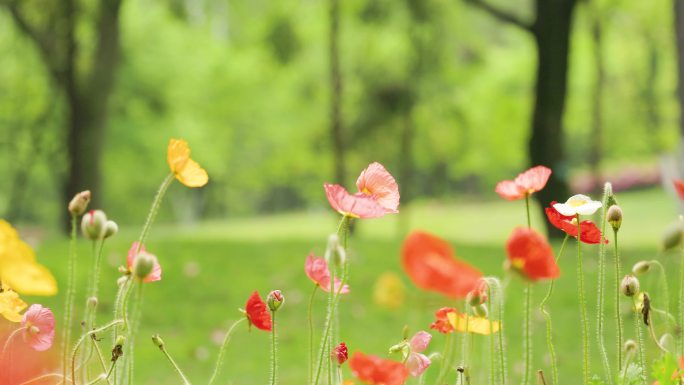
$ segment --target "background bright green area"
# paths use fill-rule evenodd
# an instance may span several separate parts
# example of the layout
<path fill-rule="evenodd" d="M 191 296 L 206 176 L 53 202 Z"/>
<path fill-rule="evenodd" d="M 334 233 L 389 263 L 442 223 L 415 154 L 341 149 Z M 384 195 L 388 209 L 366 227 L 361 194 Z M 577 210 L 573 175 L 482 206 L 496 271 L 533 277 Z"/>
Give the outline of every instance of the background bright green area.
<path fill-rule="evenodd" d="M 313 286 L 303 272 L 304 259 L 310 251 L 322 256 L 327 235 L 336 229 L 336 218 L 328 212 L 305 213 L 203 224 L 190 228 L 159 224 L 152 229 L 147 248 L 159 257 L 164 269 L 164 280 L 145 286 L 144 315 L 136 353 L 136 384 L 168 384 L 177 382 L 173 370 L 148 338 L 154 333 L 160 333 L 170 351 L 195 384 L 207 381 L 213 367 L 220 340 L 230 324 L 242 315 L 238 312 L 254 289 L 265 295 L 270 289 L 281 289 L 286 297 L 286 304 L 278 313 L 281 384 L 303 384 L 306 380 L 307 343 L 306 304 Z M 387 348 L 401 339 L 403 326 L 407 325 L 412 332 L 428 328 L 435 310 L 442 306 L 463 306 L 438 295 L 421 292 L 413 286 L 401 270 L 399 257 L 402 237 L 397 235 L 397 221 L 407 215 L 405 227 L 427 229 L 451 241 L 458 256 L 480 268 L 484 274 L 502 277 L 507 286 L 505 319 L 510 378 L 518 379 L 522 368 L 522 347 L 520 343 L 522 328 L 522 283 L 515 275 L 504 275 L 502 267 L 505 258 L 504 241 L 514 226 L 524 224 L 524 202 L 457 203 L 422 203 L 406 208 L 397 216 L 359 222 L 356 235 L 349 240 L 351 262 L 350 281 L 352 292 L 342 300 L 340 316 L 342 337 L 352 352 L 357 351 L 386 356 Z M 638 260 L 657 259 L 667 266 L 672 304 L 675 298 L 679 255 L 659 253 L 660 235 L 667 225 L 677 218 L 676 201 L 658 189 L 618 195 L 626 216 L 620 233 L 624 273 Z M 556 346 L 563 383 L 572 383 L 581 371 L 581 351 L 579 317 L 576 294 L 576 244 L 571 240 L 560 262 L 562 274 L 549 307 L 553 317 Z M 255 329 L 248 333 L 245 327 L 236 333 L 228 349 L 221 383 L 246 384 L 264 383 L 268 378 L 269 334 Z M 137 228 L 126 227 L 106 245 L 102 279 L 99 320 L 103 322 L 111 318 L 117 266 L 123 264 L 130 241 L 137 238 Z M 372 288 L 378 276 L 387 270 L 400 275 L 407 288 L 407 300 L 400 309 L 389 310 L 372 303 Z M 64 289 L 68 242 L 60 238 L 51 238 L 37 246 L 39 260 L 53 271 Z M 583 253 L 591 332 L 590 340 L 595 341 L 595 326 L 598 246 L 584 246 Z M 550 369 L 545 340 L 545 323 L 536 309 L 533 317 L 535 368 Z M 488 379 L 487 339 L 477 336 L 473 354 L 476 385 Z M 82 239 L 79 244 L 79 304 L 83 303 L 84 289 L 90 264 L 89 245 Z M 651 272 L 642 282 L 642 288 L 650 292 L 655 306 L 663 306 L 657 275 Z M 26 298 L 53 307 L 60 321 L 63 295 L 52 298 Z M 325 299 L 319 292 L 314 313 L 318 337 L 324 315 Z M 622 305 L 627 337 L 632 338 L 634 328 L 627 301 L 622 299 Z M 613 308 L 612 266 L 608 263 L 607 312 Z M 608 320 L 606 339 L 610 357 L 614 361 L 613 324 Z M 547 283 L 539 283 L 534 288 L 535 307 L 547 291 Z M 433 331 L 434 337 L 429 352 L 441 350 L 445 337 Z M 593 372 L 602 371 L 596 345 L 592 342 Z M 662 332 L 663 320 L 655 317 L 656 324 Z M 437 372 L 436 367 L 427 372 L 430 379 Z M 541 220 L 534 219 L 533 225 L 541 227 Z"/>

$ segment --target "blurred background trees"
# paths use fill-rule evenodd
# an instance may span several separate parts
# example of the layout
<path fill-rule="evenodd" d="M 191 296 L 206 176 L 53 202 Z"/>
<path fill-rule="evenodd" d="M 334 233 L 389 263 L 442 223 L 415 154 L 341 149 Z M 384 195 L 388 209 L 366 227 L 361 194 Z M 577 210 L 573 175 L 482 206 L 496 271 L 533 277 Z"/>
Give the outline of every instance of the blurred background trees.
<path fill-rule="evenodd" d="M 540 200 L 565 199 L 570 191 L 592 191 L 606 178 L 628 187 L 657 183 L 660 155 L 677 151 L 681 94 L 677 96 L 682 39 L 680 0 L 656 0 L 647 3 L 616 0 L 460 0 L 342 0 L 284 2 L 197 0 L 66 0 L 57 2 L 0 0 L 0 88 L 0 159 L 5 176 L 0 186 L 0 213 L 12 220 L 57 226 L 65 198 L 84 187 L 94 190 L 99 203 L 123 223 L 144 217 L 146 200 L 131 197 L 150 196 L 167 170 L 164 158 L 168 137 L 185 137 L 210 175 L 210 184 L 202 191 L 170 191 L 171 209 L 161 214 L 186 221 L 279 211 L 324 208 L 321 181 L 353 183 L 357 171 L 373 160 L 382 162 L 398 177 L 405 199 L 486 199 L 493 196 L 493 185 L 535 163 L 553 167 L 555 178 Z"/>

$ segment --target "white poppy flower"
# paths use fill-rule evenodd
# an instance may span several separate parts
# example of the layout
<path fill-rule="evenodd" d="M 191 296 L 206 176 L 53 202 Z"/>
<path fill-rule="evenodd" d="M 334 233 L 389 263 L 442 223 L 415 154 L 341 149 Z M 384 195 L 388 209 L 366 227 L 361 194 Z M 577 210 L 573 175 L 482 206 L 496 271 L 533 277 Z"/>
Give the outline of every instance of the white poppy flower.
<path fill-rule="evenodd" d="M 594 214 L 603 204 L 599 201 L 593 201 L 590 197 L 580 194 L 578 194 L 571 197 L 564 203 L 555 203 L 553 206 L 558 212 L 565 216 L 586 215 Z"/>

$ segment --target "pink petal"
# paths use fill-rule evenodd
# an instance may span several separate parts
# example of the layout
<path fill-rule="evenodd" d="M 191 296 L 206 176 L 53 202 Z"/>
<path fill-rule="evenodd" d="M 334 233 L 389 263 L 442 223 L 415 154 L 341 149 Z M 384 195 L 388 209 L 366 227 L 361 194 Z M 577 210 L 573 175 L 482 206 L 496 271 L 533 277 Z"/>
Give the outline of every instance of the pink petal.
<path fill-rule="evenodd" d="M 503 198 L 507 200 L 515 200 L 524 198 L 525 196 L 524 192 L 521 191 L 518 186 L 515 182 L 509 180 L 505 180 L 500 182 L 496 185 L 495 192 Z"/>
<path fill-rule="evenodd" d="M 44 351 L 50 348 L 54 339 L 55 329 L 55 319 L 51 310 L 38 304 L 35 304 L 30 306 L 28 310 L 25 313 L 22 320 L 22 327 L 28 328 L 23 333 L 25 341 L 36 351 Z M 30 328 L 35 326 L 38 330 L 38 334 L 33 334 L 30 330 Z"/>
<path fill-rule="evenodd" d="M 517 176 L 514 182 L 521 188 L 523 192 L 528 192 L 530 193 L 542 190 L 545 186 L 552 172 L 551 169 L 544 166 L 536 166 L 525 171 Z"/>
<path fill-rule="evenodd" d="M 321 285 L 321 283 L 325 281 L 325 282 L 329 283 L 329 279 L 330 275 L 326 261 L 322 258 L 316 257 L 311 253 L 307 258 L 305 264 L 305 272 L 310 279 L 315 283 Z"/>
<path fill-rule="evenodd" d="M 411 376 L 416 377 L 422 375 L 425 371 L 431 364 L 431 360 L 426 356 L 420 353 L 411 353 L 406 363 L 406 366 Z"/>
<path fill-rule="evenodd" d="M 411 351 L 418 353 L 422 352 L 426 349 L 430 342 L 432 337 L 430 333 L 423 331 L 419 331 L 411 338 L 410 343 Z"/>
<path fill-rule="evenodd" d="M 136 254 L 137 256 L 139 243 L 138 241 L 132 243 L 132 245 L 129 249 L 127 256 L 127 261 L 128 269 L 132 271 L 135 258 Z M 145 252 L 146 250 L 143 244 L 142 246 L 141 244 L 139 252 Z"/>
<path fill-rule="evenodd" d="M 143 282 L 149 283 L 150 282 L 160 281 L 162 278 L 162 269 L 160 265 L 156 256 L 150 254 L 153 258 L 154 259 L 154 263 L 152 271 L 143 279 Z"/>
<path fill-rule="evenodd" d="M 359 192 L 374 197 L 379 205 L 391 212 L 396 213 L 399 205 L 400 197 L 398 185 L 392 175 L 380 163 L 374 162 L 369 165 L 360 175 L 357 180 L 356 184 Z"/>
<path fill-rule="evenodd" d="M 371 196 L 360 193 L 353 195 L 349 194 L 342 186 L 338 185 L 324 184 L 327 198 L 332 208 L 344 215 L 360 218 L 374 218 L 381 217 L 389 213 L 394 212 L 382 206 Z"/>

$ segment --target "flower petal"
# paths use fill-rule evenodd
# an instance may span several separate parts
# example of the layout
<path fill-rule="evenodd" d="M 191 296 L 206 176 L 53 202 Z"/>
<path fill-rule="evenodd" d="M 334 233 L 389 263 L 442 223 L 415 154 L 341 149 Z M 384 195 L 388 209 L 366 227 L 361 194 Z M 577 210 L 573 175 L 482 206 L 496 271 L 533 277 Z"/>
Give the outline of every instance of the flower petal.
<path fill-rule="evenodd" d="M 427 347 L 432 339 L 432 335 L 430 333 L 423 331 L 419 331 L 411 338 L 410 343 L 411 351 L 419 353 L 424 351 Z"/>
<path fill-rule="evenodd" d="M 259 329 L 267 331 L 271 331 L 272 327 L 272 319 L 266 304 L 261 298 L 258 291 L 254 291 L 246 303 L 246 314 L 250 323 Z"/>
<path fill-rule="evenodd" d="M 537 166 L 527 170 L 524 172 L 518 175 L 514 181 L 520 188 L 520 189 L 529 194 L 542 190 L 545 186 L 552 172 L 551 169 L 544 166 Z"/>
<path fill-rule="evenodd" d="M 418 377 L 424 373 L 431 364 L 431 360 L 426 356 L 424 354 L 412 352 L 407 359 L 406 366 L 411 376 Z"/>
<path fill-rule="evenodd" d="M 22 321 L 22 326 L 27 329 L 23 332 L 24 338 L 31 347 L 37 351 L 44 351 L 50 348 L 54 339 L 55 329 L 55 319 L 51 310 L 38 304 L 35 304 L 30 306 L 24 315 Z M 34 327 L 38 330 L 34 334 L 33 327 Z"/>
<path fill-rule="evenodd" d="M 402 385 L 408 376 L 408 369 L 400 362 L 384 359 L 371 355 L 366 355 L 360 352 L 355 352 L 349 361 L 349 366 L 354 376 L 367 383 L 374 385 Z"/>
<path fill-rule="evenodd" d="M 176 178 L 183 184 L 188 187 L 195 188 L 205 186 L 208 182 L 208 174 L 195 160 L 189 159 L 185 165 L 177 175 L 176 173 Z"/>
<path fill-rule="evenodd" d="M 560 270 L 555 260 L 551 247 L 543 236 L 533 230 L 527 228 L 517 227 L 512 233 L 507 242 L 506 247 L 509 261 L 513 267 L 519 269 L 529 280 L 536 281 L 542 279 L 552 279 L 557 278 L 560 274 Z"/>
<path fill-rule="evenodd" d="M 507 200 L 517 200 L 525 198 L 525 192 L 519 188 L 519 187 L 514 181 L 506 180 L 500 182 L 496 185 L 495 192 L 503 198 Z"/>
<path fill-rule="evenodd" d="M 453 328 L 459 332 L 471 333 L 483 335 L 489 335 L 498 332 L 501 324 L 497 321 L 491 321 L 485 318 L 476 316 L 468 316 L 455 312 L 449 312 L 447 316 Z"/>
<path fill-rule="evenodd" d="M 677 179 L 673 180 L 673 184 L 675 188 L 675 189 L 679 195 L 680 199 L 684 200 L 684 180 L 680 180 Z"/>
<path fill-rule="evenodd" d="M 353 195 L 349 194 L 342 186 L 338 185 L 324 184 L 326 196 L 332 208 L 343 215 L 358 218 L 375 218 L 380 217 L 393 212 L 382 206 L 372 197 L 361 193 Z"/>
<path fill-rule="evenodd" d="M 187 162 L 190 158 L 190 150 L 188 144 L 185 140 L 175 139 L 170 139 L 169 144 L 167 150 L 167 162 L 171 171 L 175 174 L 178 174 L 185 166 Z"/>
<path fill-rule="evenodd" d="M 373 197 L 379 205 L 383 207 L 389 212 L 394 213 L 398 212 L 398 208 L 400 199 L 399 188 L 393 176 L 380 163 L 374 162 L 369 165 L 366 169 L 362 171 L 356 182 L 357 187 L 359 192 Z"/>

